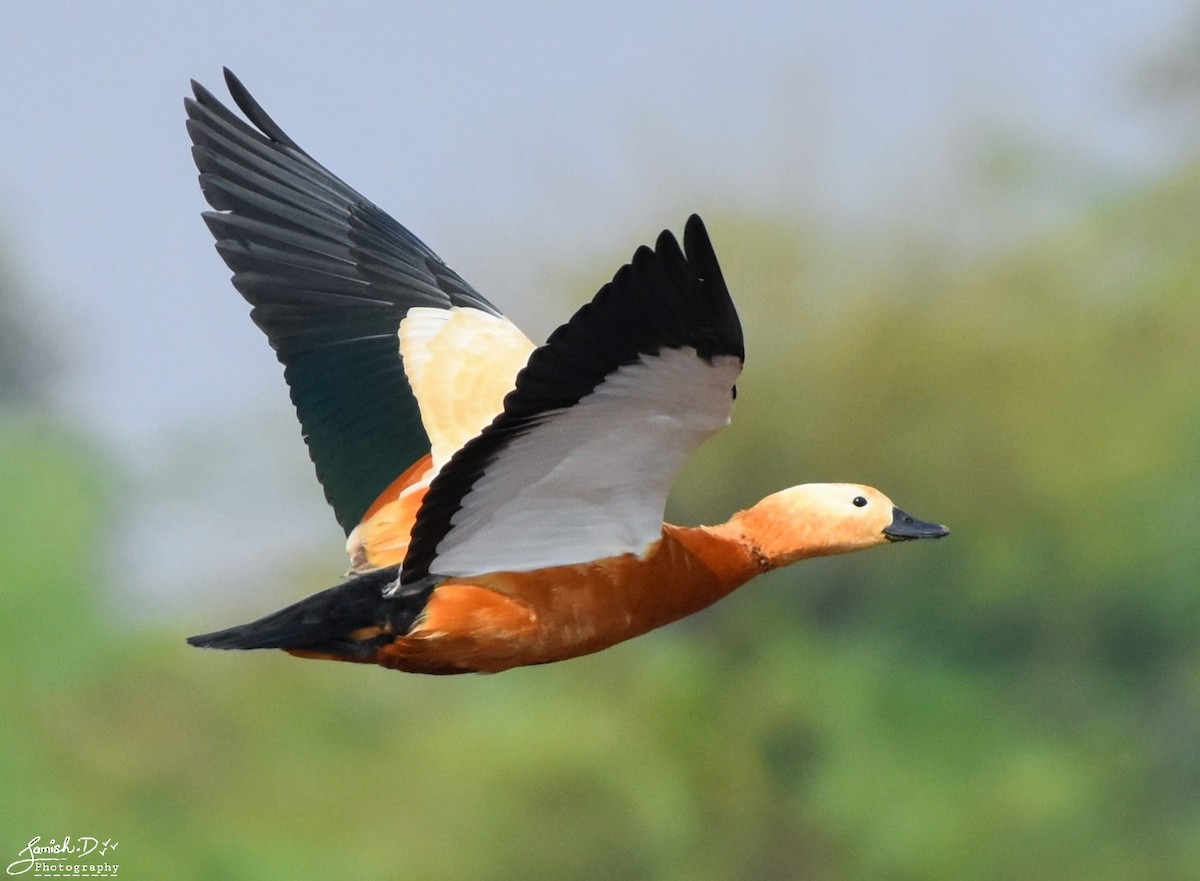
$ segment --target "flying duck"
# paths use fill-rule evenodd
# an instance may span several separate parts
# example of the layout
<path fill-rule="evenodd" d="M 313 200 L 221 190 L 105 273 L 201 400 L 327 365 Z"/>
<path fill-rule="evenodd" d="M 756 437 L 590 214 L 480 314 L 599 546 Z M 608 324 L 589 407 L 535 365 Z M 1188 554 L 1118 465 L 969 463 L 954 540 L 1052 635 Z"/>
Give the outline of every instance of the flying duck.
<path fill-rule="evenodd" d="M 201 189 L 212 210 L 202 215 L 252 317 L 278 355 L 319 481 L 347 540 L 351 568 L 345 581 L 251 623 L 188 639 L 193 646 L 226 649 L 282 649 L 296 656 L 365 663 L 418 673 L 493 672 L 592 653 L 690 615 L 763 573 L 803 559 L 948 534 L 946 527 L 909 516 L 875 488 L 850 484 L 807 484 L 784 489 L 717 526 L 681 527 L 662 522 L 666 498 L 675 472 L 695 447 L 729 422 L 744 357 L 743 331 L 704 224 L 697 215 L 687 219 L 681 244 L 669 230 L 638 252 L 540 348 L 418 238 L 314 160 L 273 121 L 227 68 L 226 83 L 244 121 L 197 82 L 185 104 Z"/>

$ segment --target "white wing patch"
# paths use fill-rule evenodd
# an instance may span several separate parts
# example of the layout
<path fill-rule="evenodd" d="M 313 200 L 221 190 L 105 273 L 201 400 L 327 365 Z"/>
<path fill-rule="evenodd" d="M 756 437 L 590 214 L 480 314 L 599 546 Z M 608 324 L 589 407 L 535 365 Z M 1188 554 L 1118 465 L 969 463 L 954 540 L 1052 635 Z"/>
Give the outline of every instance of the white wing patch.
<path fill-rule="evenodd" d="M 437 308 L 413 307 L 401 322 L 398 335 L 407 378 L 418 403 L 424 428 L 431 442 L 434 475 L 462 445 L 479 433 L 502 409 L 504 396 L 513 388 L 516 376 L 535 347 L 508 319 L 468 307 Z"/>
<path fill-rule="evenodd" d="M 691 346 L 642 356 L 636 362 L 620 367 L 574 406 L 547 414 L 539 425 L 506 446 L 464 497 L 428 571 L 439 576 L 468 576 L 493 571 L 523 571 L 588 561 L 629 553 L 641 555 L 660 537 L 666 496 L 676 472 L 688 455 L 705 439 L 729 422 L 733 402 L 732 389 L 741 368 L 740 358 L 719 355 L 709 364 Z"/>

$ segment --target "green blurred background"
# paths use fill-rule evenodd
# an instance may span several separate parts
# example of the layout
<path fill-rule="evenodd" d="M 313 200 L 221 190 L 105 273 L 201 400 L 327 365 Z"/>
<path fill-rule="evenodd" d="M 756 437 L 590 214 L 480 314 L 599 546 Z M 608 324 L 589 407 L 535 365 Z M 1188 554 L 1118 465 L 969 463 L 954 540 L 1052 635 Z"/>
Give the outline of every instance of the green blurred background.
<path fill-rule="evenodd" d="M 592 657 L 489 677 L 426 678 L 264 654 L 189 651 L 182 637 L 268 610 L 337 579 L 341 566 L 332 516 L 328 543 L 237 586 L 237 602 L 145 604 L 123 587 L 122 524 L 135 506 L 179 489 L 155 485 L 65 409 L 46 403 L 74 369 L 32 287 L 13 270 L 0 272 L 0 857 L 38 834 L 117 838 L 121 878 L 815 879 L 1135 881 L 1200 878 L 1200 144 L 1175 161 L 1150 173 L 1092 182 L 1040 215 L 1040 201 L 1071 169 L 1026 143 L 985 150 L 971 196 L 977 228 L 956 237 L 952 215 L 847 228 L 811 215 L 725 201 L 704 211 L 747 332 L 748 359 L 732 427 L 707 444 L 682 473 L 668 512 L 675 522 L 715 522 L 778 487 L 809 480 L 853 480 L 877 485 L 914 514 L 951 525 L 950 539 L 804 563 L 760 580 L 702 615 Z M 529 243 L 524 253 L 546 273 L 546 312 L 563 317 L 616 268 L 612 258 L 548 259 Z M 291 426 L 268 419 L 230 435 L 211 425 L 172 454 L 173 469 L 221 470 L 230 447 L 294 442 Z M 1171 114 L 1195 110 L 1195 54 L 1164 51 L 1144 99 Z M 205 558 L 179 559 L 202 586 Z"/>

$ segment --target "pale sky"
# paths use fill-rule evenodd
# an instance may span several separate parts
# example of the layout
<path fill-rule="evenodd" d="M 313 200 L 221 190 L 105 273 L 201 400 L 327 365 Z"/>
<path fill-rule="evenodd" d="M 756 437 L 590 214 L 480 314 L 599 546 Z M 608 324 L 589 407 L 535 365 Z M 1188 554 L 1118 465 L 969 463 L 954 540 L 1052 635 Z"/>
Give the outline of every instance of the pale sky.
<path fill-rule="evenodd" d="M 245 426 L 264 413 L 262 463 L 274 462 L 273 433 L 291 419 L 279 368 L 232 286 L 198 214 L 204 208 L 189 155 L 181 101 L 194 77 L 225 98 L 221 66 L 231 67 L 284 129 L 318 159 L 413 230 L 538 339 L 567 315 L 539 315 L 546 280 L 567 266 L 618 265 L 665 226 L 679 229 L 688 212 L 732 204 L 845 225 L 892 222 L 911 212 L 936 214 L 988 139 L 998 134 L 1081 162 L 1101 175 L 1151 175 L 1174 157 L 1129 85 L 1137 65 L 1195 21 L 1195 8 L 1182 0 L 1062 0 L 756 3 L 414 3 L 400 2 L 151 4 L 146 2 L 46 3 L 8 4 L 0 36 L 0 239 L 68 357 L 61 407 L 138 480 L 154 474 L 154 459 L 202 424 Z M 286 473 L 309 483 L 278 503 L 306 510 L 293 542 L 324 533 L 335 550 L 340 536 L 303 466 Z M 217 512 L 243 506 L 242 481 L 225 476 L 225 490 L 180 492 Z M 195 563 L 221 531 L 210 521 L 183 551 L 168 556 Z M 132 581 L 160 582 L 172 565 L 138 557 Z M 179 505 L 139 502 L 133 520 L 176 519 Z M 282 427 L 291 464 L 304 463 L 297 430 Z M 234 564 L 288 550 L 256 548 L 248 536 Z M 254 531 L 233 515 L 229 529 Z"/>

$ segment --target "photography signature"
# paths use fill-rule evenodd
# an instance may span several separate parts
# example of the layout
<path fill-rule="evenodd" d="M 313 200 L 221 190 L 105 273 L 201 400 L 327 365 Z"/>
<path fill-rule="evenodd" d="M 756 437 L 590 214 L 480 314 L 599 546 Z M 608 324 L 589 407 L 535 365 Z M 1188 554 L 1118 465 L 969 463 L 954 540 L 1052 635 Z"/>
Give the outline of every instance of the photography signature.
<path fill-rule="evenodd" d="M 60 841 L 52 839 L 43 844 L 41 836 L 34 836 L 18 854 L 19 858 L 7 866 L 6 873 L 11 876 L 24 874 L 32 869 L 35 877 L 44 874 L 65 874 L 65 863 L 70 863 L 69 874 L 81 877 L 116 877 L 118 866 L 103 859 L 117 848 L 118 842 L 107 838 L 102 841 L 95 837 L 85 836 L 74 838 L 66 836 Z"/>

